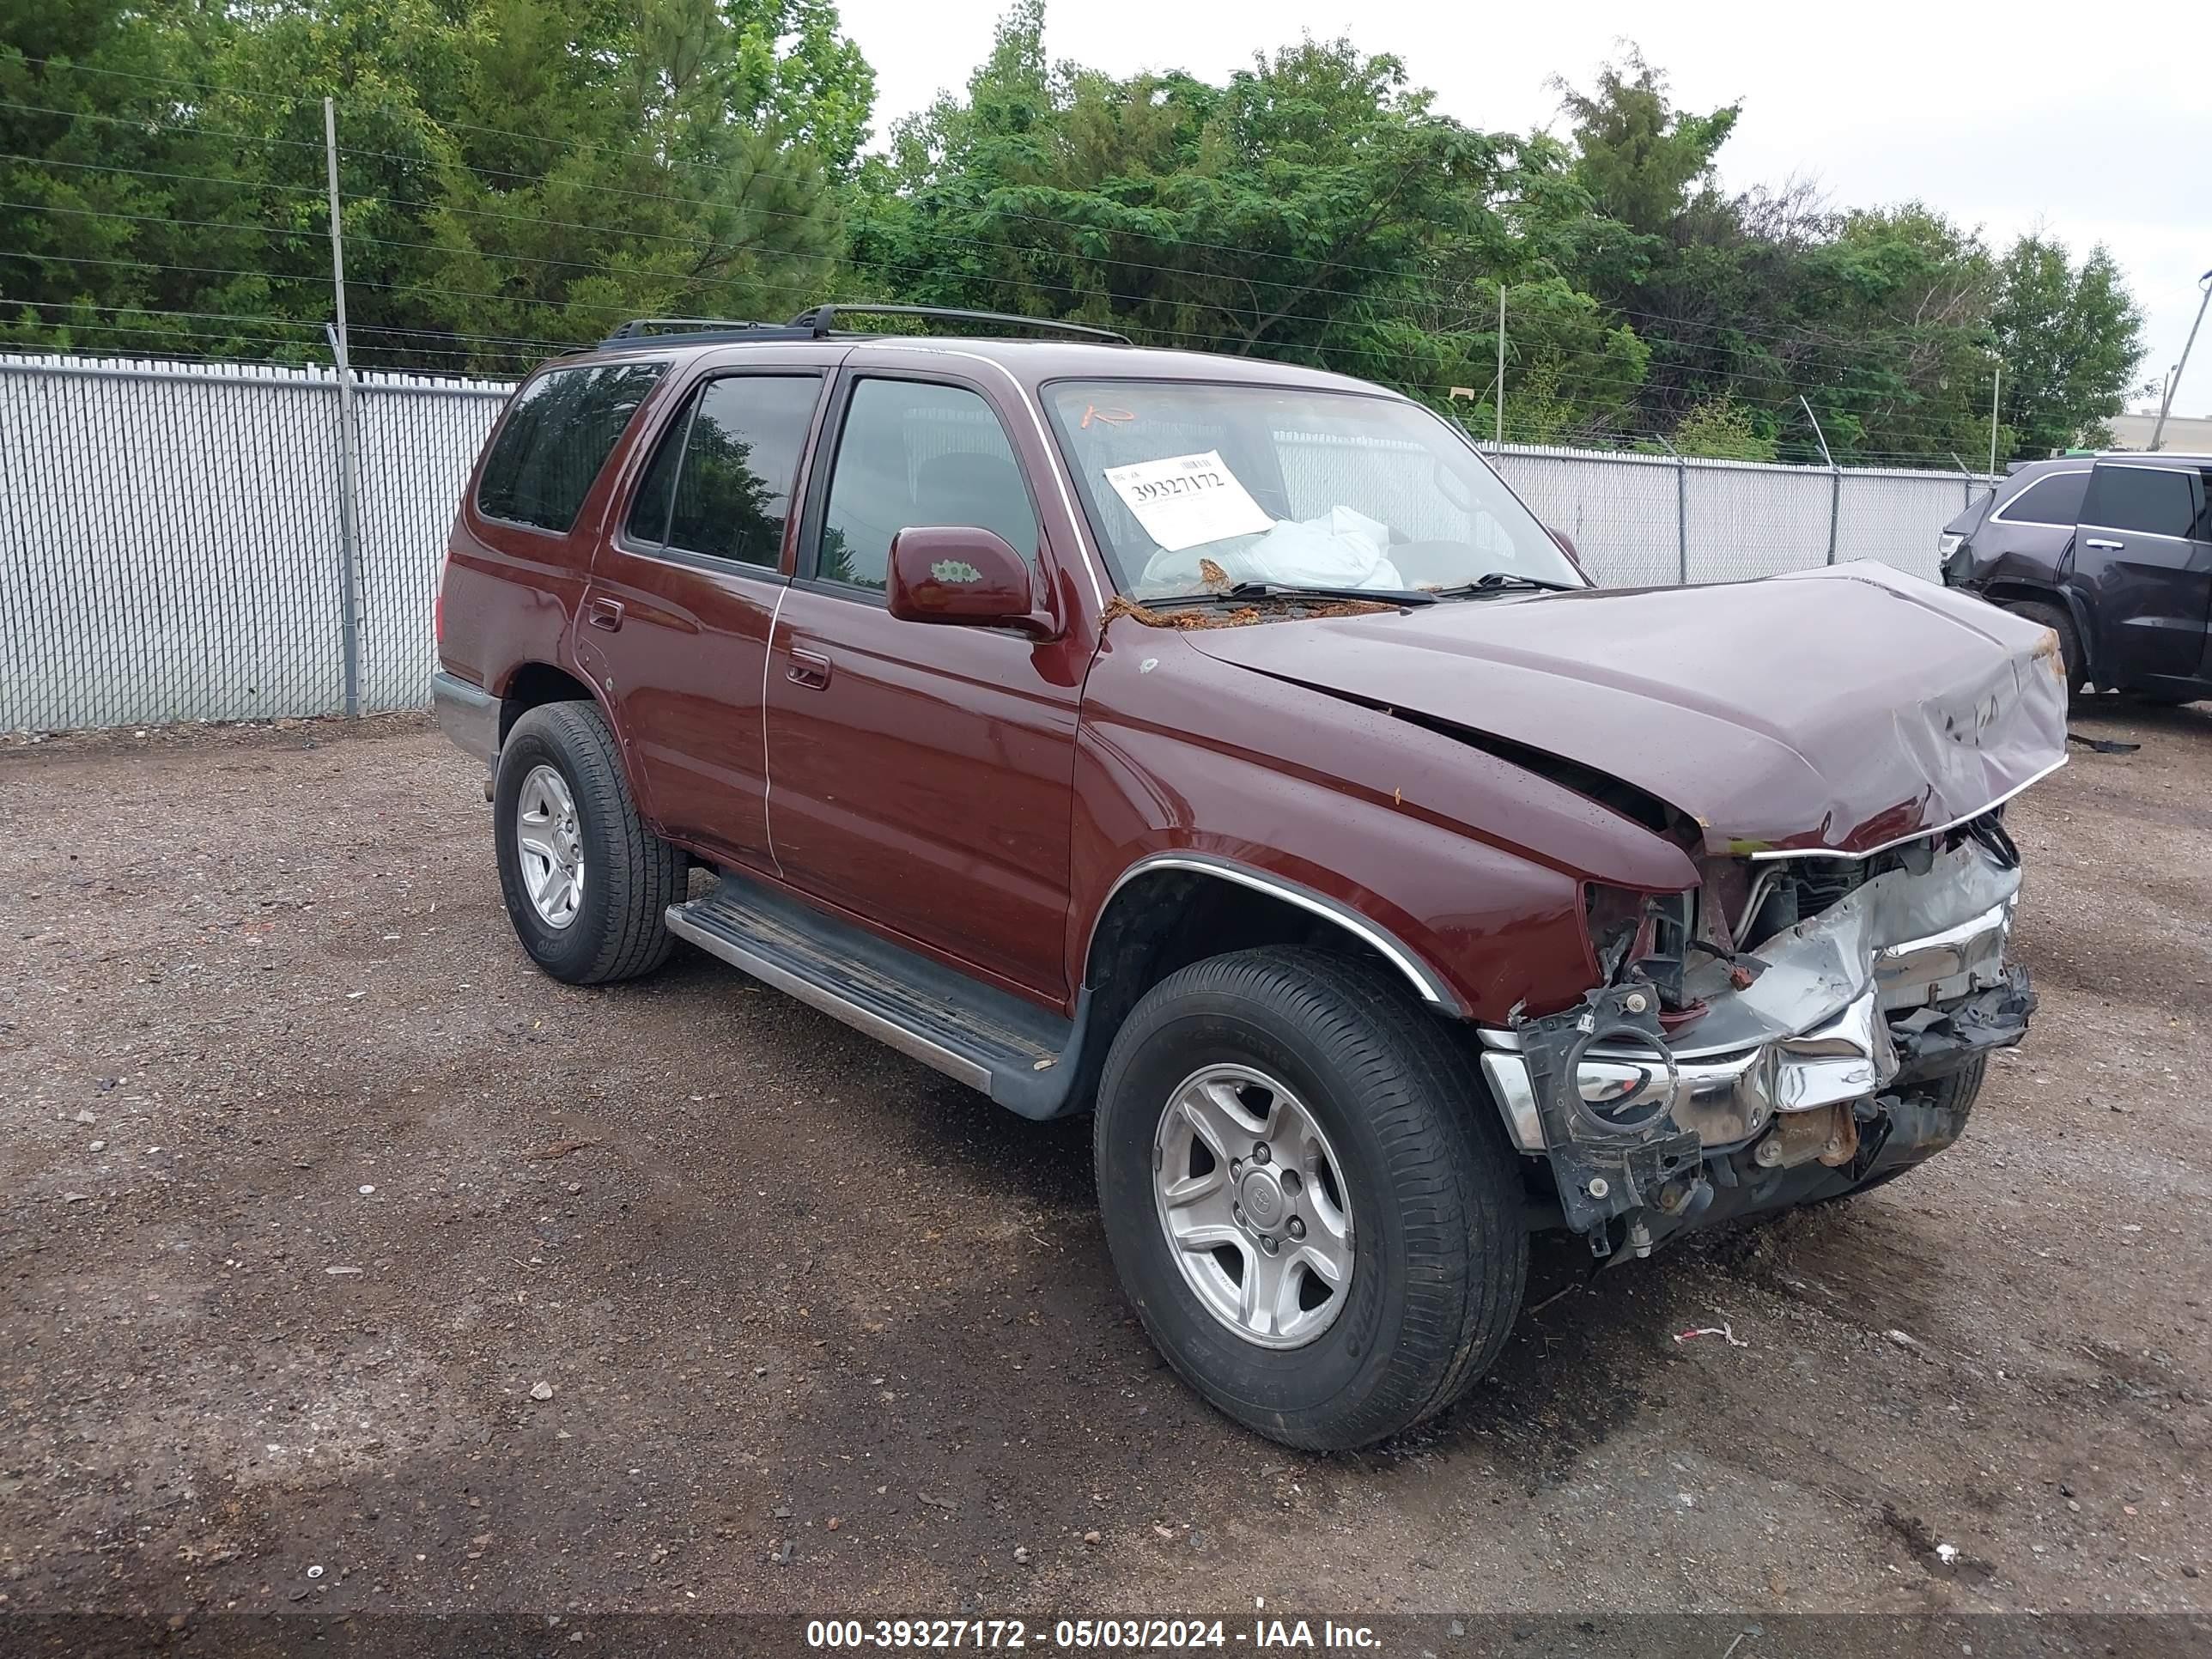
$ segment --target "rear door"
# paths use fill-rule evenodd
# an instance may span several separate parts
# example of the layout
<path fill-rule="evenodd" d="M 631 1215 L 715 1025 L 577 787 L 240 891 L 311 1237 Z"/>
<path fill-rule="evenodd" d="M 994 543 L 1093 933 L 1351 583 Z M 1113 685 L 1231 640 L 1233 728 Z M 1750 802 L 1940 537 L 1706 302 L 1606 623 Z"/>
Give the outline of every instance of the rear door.
<path fill-rule="evenodd" d="M 2204 654 L 2208 617 L 2212 617 L 2212 543 L 2201 538 L 2206 505 L 2203 477 L 2196 468 L 2138 460 L 2099 460 L 2093 471 L 2075 541 L 2074 585 L 2087 601 L 2094 634 L 2091 677 L 2101 686 L 2128 688 L 2157 678 L 2193 678 Z"/>
<path fill-rule="evenodd" d="M 1039 563 L 1039 592 L 1048 587 L 1056 547 L 1071 532 L 1043 516 L 1028 481 L 1033 465 L 1009 433 L 1022 413 L 1011 391 L 953 373 L 846 369 L 810 477 L 800 566 L 777 623 L 766 691 L 773 854 L 787 882 L 852 916 L 1042 1000 L 1064 1001 L 1074 738 L 1089 641 L 1081 629 L 1042 643 L 1009 629 L 925 624 L 893 619 L 884 606 L 890 539 L 907 526 L 950 524 L 987 527 Z"/>
<path fill-rule="evenodd" d="M 742 365 L 711 371 L 690 391 L 652 444 L 641 446 L 630 489 L 596 556 L 578 629 L 578 654 L 613 702 L 647 815 L 670 836 L 728 862 L 770 870 L 765 808 L 767 778 L 763 687 L 773 621 L 786 591 L 793 501 L 800 463 L 826 386 L 830 360 L 817 349 L 750 348 Z"/>
<path fill-rule="evenodd" d="M 1984 592 L 2002 585 L 2054 591 L 2062 586 L 2090 477 L 2090 463 L 2053 468 L 2040 465 L 2004 480 L 1986 497 L 1954 520 L 1938 544 L 1946 582 Z"/>

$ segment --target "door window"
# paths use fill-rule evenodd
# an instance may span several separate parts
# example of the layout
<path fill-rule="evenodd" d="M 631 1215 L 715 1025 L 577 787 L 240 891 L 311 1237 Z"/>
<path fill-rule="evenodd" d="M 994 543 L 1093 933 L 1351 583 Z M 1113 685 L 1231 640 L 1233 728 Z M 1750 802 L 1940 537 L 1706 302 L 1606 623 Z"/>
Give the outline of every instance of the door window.
<path fill-rule="evenodd" d="M 625 527 L 629 539 L 646 545 L 658 546 L 665 543 L 674 485 L 682 459 L 684 441 L 698 399 L 695 394 L 670 422 L 633 501 Z"/>
<path fill-rule="evenodd" d="M 2089 480 L 2089 471 L 2085 469 L 2047 475 L 2031 483 L 2001 509 L 2000 516 L 2008 522 L 2073 529 L 2081 520 L 2082 505 Z"/>
<path fill-rule="evenodd" d="M 1019 464 L 998 417 L 980 395 L 960 387 L 887 379 L 864 379 L 856 384 L 848 409 L 831 478 L 816 572 L 822 578 L 878 592 L 885 587 L 890 539 L 902 529 L 919 526 L 976 526 L 993 531 L 1024 557 L 1035 558 L 1040 529 Z"/>
<path fill-rule="evenodd" d="M 2100 527 L 2180 538 L 2186 537 L 2196 514 L 2196 499 L 2190 474 L 2183 471 L 2130 465 L 2097 465 L 2081 515 L 2081 523 Z"/>
<path fill-rule="evenodd" d="M 814 376 L 743 376 L 717 380 L 707 386 L 693 420 L 674 494 L 667 538 L 672 547 L 769 568 L 778 567 L 793 485 L 821 384 Z"/>
<path fill-rule="evenodd" d="M 819 392 L 820 380 L 813 375 L 736 375 L 709 381 L 699 395 L 690 416 L 672 422 L 640 487 L 629 522 L 630 534 L 641 542 L 769 569 L 778 568 L 792 489 Z"/>

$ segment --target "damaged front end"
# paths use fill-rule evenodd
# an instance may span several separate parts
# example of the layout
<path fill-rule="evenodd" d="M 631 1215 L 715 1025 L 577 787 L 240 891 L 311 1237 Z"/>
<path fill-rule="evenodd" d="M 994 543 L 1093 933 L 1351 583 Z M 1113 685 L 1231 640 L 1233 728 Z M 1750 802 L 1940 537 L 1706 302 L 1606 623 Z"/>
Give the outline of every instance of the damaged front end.
<path fill-rule="evenodd" d="M 1548 1159 L 1564 1219 L 1602 1256 L 1621 1248 L 1637 1255 L 1699 1222 L 1838 1194 L 1923 1160 L 1958 1138 L 1972 1094 L 1960 1075 L 1990 1050 L 2019 1042 L 2035 1002 L 2024 970 L 2005 958 L 2021 880 L 2019 858 L 1995 808 L 1965 823 L 1857 859 L 1811 855 L 1706 860 L 1703 885 L 1687 893 L 1653 897 L 1592 890 L 1589 923 L 1607 981 L 1573 1008 L 1484 1031 L 1483 1071 L 1521 1150 Z"/>

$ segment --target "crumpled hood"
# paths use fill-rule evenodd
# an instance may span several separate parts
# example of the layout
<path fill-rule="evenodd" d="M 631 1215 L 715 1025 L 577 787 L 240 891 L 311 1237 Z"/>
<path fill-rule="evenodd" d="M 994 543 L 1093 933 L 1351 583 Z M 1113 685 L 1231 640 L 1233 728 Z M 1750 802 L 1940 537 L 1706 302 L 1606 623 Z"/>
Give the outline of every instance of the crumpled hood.
<path fill-rule="evenodd" d="M 1860 562 L 1737 585 L 1449 602 L 1407 612 L 1188 632 L 1183 638 L 1211 657 L 1317 690 L 1403 710 L 1567 759 L 1630 783 L 1694 817 L 1711 853 L 1826 848 L 1858 854 L 1976 814 L 2063 762 L 2067 697 L 2050 630 L 1879 564 Z"/>

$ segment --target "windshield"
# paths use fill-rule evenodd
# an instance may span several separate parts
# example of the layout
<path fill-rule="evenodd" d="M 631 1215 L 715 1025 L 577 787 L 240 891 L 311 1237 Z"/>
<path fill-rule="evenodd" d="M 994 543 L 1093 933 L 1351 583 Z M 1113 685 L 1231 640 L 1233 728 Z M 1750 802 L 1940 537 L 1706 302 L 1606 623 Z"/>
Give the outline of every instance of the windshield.
<path fill-rule="evenodd" d="M 1225 592 L 1246 583 L 1307 588 L 1447 591 L 1514 578 L 1565 587 L 1586 585 L 1556 544 L 1452 427 L 1421 406 L 1358 393 L 1165 380 L 1060 381 L 1045 388 L 1045 399 L 1096 531 L 1126 595 L 1144 601 Z"/>

